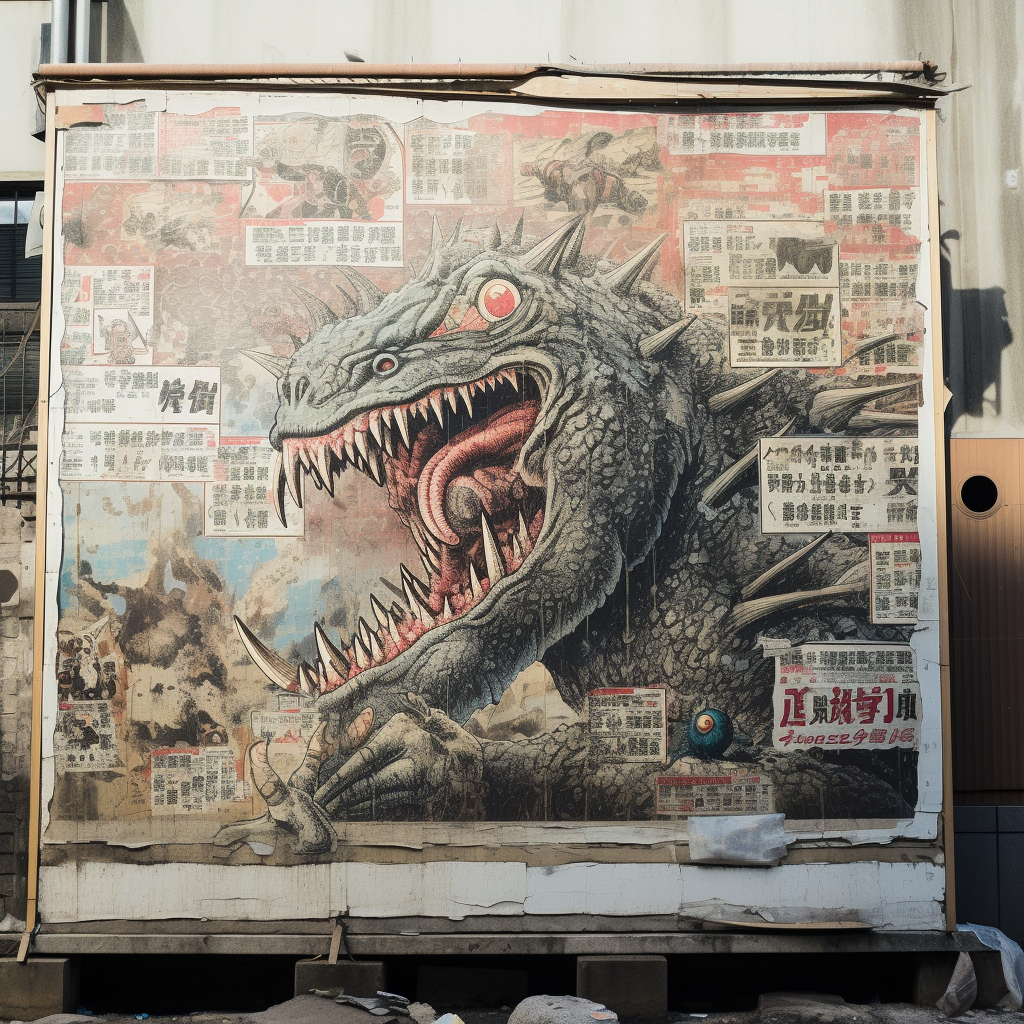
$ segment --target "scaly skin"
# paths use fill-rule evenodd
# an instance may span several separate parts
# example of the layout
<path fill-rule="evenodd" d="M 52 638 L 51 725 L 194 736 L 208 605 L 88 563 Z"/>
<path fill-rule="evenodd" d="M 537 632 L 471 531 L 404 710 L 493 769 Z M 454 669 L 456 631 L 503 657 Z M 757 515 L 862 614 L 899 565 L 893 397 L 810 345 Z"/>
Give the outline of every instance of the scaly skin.
<path fill-rule="evenodd" d="M 441 252 L 428 274 L 389 295 L 373 310 L 322 328 L 291 358 L 279 383 L 281 406 L 270 438 L 279 449 L 291 439 L 323 436 L 370 410 L 410 402 L 440 388 L 481 380 L 499 367 L 528 366 L 543 380 L 541 411 L 514 467 L 527 486 L 545 488 L 544 528 L 522 567 L 499 581 L 468 612 L 433 627 L 391 660 L 364 669 L 316 700 L 325 725 L 291 782 L 260 780 L 276 802 L 268 810 L 300 853 L 326 853 L 333 841 L 332 820 L 373 818 L 620 819 L 652 817 L 653 777 L 673 769 L 588 763 L 585 730 L 580 724 L 520 743 L 479 740 L 461 727 L 473 710 L 497 700 L 520 671 L 543 658 L 565 700 L 576 709 L 594 686 L 667 684 L 673 735 L 701 705 L 722 706 L 755 747 L 730 751 L 730 759 L 760 764 L 776 781 L 778 809 L 797 817 L 907 815 L 911 810 L 885 782 L 858 768 L 756 746 L 770 740 L 773 665 L 753 643 L 757 631 L 801 641 L 834 638 L 907 639 L 908 632 L 867 626 L 864 592 L 739 629 L 729 616 L 742 586 L 807 542 L 805 538 L 760 535 L 755 481 L 745 477 L 714 511 L 700 504 L 701 490 L 762 437 L 777 433 L 794 417 L 793 432 L 812 432 L 806 417 L 816 391 L 843 383 L 807 371 L 784 370 L 742 405 L 714 415 L 709 398 L 761 372 L 729 369 L 726 324 L 714 316 L 695 322 L 674 342 L 650 359 L 640 354 L 638 343 L 685 316 L 676 298 L 645 282 L 623 297 L 608 288 L 592 259 L 566 260 L 551 273 L 526 267 L 527 255 L 461 245 Z M 430 337 L 459 296 L 471 303 L 485 280 L 513 281 L 523 299 L 509 318 L 481 328 Z M 779 584 L 783 590 L 825 587 L 867 557 L 858 537 L 834 536 Z M 346 732 L 359 715 L 370 724 L 354 742 Z M 398 364 L 383 374 L 373 369 L 383 356 Z M 238 842 L 238 825 L 219 841 Z"/>

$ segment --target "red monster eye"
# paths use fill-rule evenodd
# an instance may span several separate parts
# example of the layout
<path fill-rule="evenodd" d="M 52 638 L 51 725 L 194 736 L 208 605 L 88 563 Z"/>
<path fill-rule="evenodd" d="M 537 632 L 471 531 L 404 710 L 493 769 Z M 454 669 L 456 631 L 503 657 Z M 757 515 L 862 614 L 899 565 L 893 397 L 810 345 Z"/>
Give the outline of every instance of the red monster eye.
<path fill-rule="evenodd" d="M 387 374 L 393 372 L 397 367 L 397 358 L 389 354 L 381 354 L 376 357 L 373 364 L 374 373 L 383 374 Z"/>
<path fill-rule="evenodd" d="M 489 321 L 494 322 L 501 320 L 509 316 L 517 307 L 521 301 L 520 293 L 515 285 L 505 279 L 493 279 L 484 284 L 479 293 L 477 307 L 479 314 Z"/>

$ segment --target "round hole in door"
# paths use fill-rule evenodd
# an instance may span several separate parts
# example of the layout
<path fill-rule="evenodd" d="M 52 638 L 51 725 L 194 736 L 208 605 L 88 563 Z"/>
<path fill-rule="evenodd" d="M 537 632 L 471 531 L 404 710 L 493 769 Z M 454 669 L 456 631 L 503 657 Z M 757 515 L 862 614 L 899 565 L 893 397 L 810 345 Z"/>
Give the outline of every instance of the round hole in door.
<path fill-rule="evenodd" d="M 976 515 L 982 515 L 993 511 L 997 504 L 999 495 L 996 483 L 990 478 L 984 475 L 974 475 L 965 480 L 961 486 L 960 493 L 961 503 L 966 510 Z"/>

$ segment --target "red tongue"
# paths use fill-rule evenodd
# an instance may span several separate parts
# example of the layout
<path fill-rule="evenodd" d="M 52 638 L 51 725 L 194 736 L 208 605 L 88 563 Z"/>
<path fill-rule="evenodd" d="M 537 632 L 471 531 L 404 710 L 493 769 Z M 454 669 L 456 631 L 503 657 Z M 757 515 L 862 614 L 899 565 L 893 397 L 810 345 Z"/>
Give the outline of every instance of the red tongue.
<path fill-rule="evenodd" d="M 494 462 L 522 446 L 531 431 L 540 406 L 533 401 L 498 411 L 486 420 L 463 432 L 432 456 L 419 476 L 417 494 L 420 513 L 425 525 L 436 538 L 453 547 L 460 543 L 460 539 L 446 521 L 443 508 L 443 499 L 449 483 L 473 464 L 485 459 L 489 462 Z"/>

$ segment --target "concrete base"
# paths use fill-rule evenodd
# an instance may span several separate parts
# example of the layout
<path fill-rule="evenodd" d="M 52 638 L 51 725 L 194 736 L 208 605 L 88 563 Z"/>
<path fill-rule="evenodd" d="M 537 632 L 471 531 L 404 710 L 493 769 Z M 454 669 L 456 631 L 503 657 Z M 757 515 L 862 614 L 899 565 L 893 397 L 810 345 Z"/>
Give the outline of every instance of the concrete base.
<path fill-rule="evenodd" d="M 667 1020 L 667 959 L 663 956 L 633 955 L 612 956 L 581 956 L 577 958 L 577 995 L 605 1005 L 616 1012 L 621 1020 L 629 1024 L 658 1024 Z"/>
<path fill-rule="evenodd" d="M 18 963 L 15 958 L 0 958 L 0 1018 L 30 1021 L 53 1014 L 71 1012 L 77 1008 L 79 996 L 77 959 L 31 957 L 24 963 Z"/>
<path fill-rule="evenodd" d="M 942 996 L 951 979 L 959 953 L 918 953 L 915 969 L 914 1002 L 921 1006 L 934 1006 Z M 974 1005 L 978 1009 L 992 1009 L 1008 992 L 1003 973 L 1000 954 L 996 951 L 971 951 L 970 954 L 977 978 L 978 992 Z"/>
<path fill-rule="evenodd" d="M 386 990 L 385 964 L 381 961 L 355 961 L 344 959 L 333 965 L 323 960 L 302 960 L 295 963 L 295 996 L 308 994 L 311 989 L 341 989 L 345 994 L 363 997 L 372 997 L 380 990 Z"/>
<path fill-rule="evenodd" d="M 525 970 L 444 966 L 419 966 L 417 973 L 416 997 L 418 1001 L 425 1002 L 437 1009 L 495 1009 L 505 1006 L 512 1008 L 528 996 L 528 976 Z"/>

